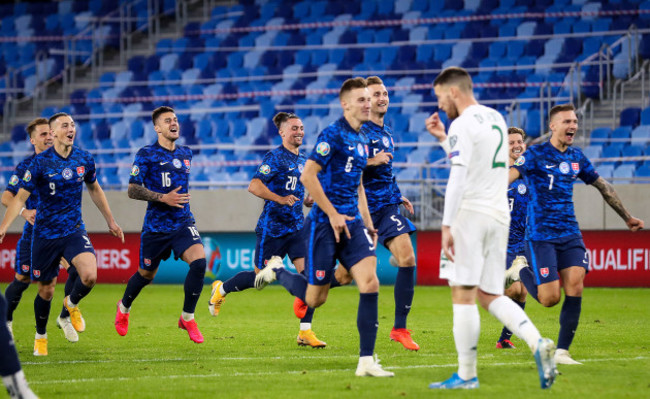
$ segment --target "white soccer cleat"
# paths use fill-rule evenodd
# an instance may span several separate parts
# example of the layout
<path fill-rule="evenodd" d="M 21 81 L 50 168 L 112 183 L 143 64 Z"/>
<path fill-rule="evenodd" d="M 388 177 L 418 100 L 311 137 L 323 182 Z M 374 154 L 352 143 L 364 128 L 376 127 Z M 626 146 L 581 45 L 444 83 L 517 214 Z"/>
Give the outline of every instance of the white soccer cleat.
<path fill-rule="evenodd" d="M 14 337 L 12 327 L 12 321 L 7 321 L 7 327 L 9 331 L 11 338 L 14 339 Z"/>
<path fill-rule="evenodd" d="M 77 332 L 73 326 L 69 317 L 63 318 L 59 316 L 56 322 L 57 326 L 63 331 L 65 337 L 68 341 L 74 343 L 79 341 L 79 337 Z"/>
<path fill-rule="evenodd" d="M 527 261 L 524 256 L 517 256 L 513 261 L 511 266 L 505 273 L 505 289 L 509 288 L 514 282 L 520 281 L 520 277 L 519 275 L 522 268 L 528 267 Z"/>
<path fill-rule="evenodd" d="M 361 377 L 365 376 L 378 377 L 393 377 L 394 373 L 389 371 L 385 371 L 380 364 L 379 360 L 376 354 L 373 356 L 364 356 L 359 358 L 359 360 L 355 375 Z"/>
<path fill-rule="evenodd" d="M 558 374 L 555 361 L 554 362 L 555 346 L 553 341 L 547 338 L 540 338 L 538 342 L 537 347 L 534 353 L 534 356 L 536 363 L 540 381 L 540 385 L 542 389 L 548 389 L 553 385 L 555 378 Z"/>
<path fill-rule="evenodd" d="M 281 258 L 278 256 L 273 256 L 267 263 L 265 267 L 257 274 L 255 280 L 254 285 L 257 290 L 261 290 L 269 284 L 277 279 L 276 274 L 274 269 L 285 268 Z"/>
<path fill-rule="evenodd" d="M 555 353 L 554 359 L 556 364 L 575 365 L 581 365 L 582 363 L 577 361 L 572 358 L 568 350 L 564 349 L 557 349 Z"/>

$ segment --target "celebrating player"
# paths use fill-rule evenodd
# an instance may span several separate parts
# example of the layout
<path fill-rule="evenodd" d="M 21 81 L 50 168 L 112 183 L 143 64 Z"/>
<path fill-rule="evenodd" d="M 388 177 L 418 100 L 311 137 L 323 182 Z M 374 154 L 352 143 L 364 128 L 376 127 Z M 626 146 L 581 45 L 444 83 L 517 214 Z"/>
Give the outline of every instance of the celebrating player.
<path fill-rule="evenodd" d="M 442 247 L 447 258 L 455 263 L 450 281 L 453 306 L 453 334 L 458 354 L 459 368 L 449 379 L 429 385 L 433 389 L 478 389 L 477 364 L 477 346 L 480 328 L 479 312 L 476 303 L 477 297 L 482 306 L 525 341 L 535 355 L 541 387 L 548 388 L 553 384 L 556 372 L 553 357 L 554 346 L 551 340 L 543 338 L 523 310 L 504 295 L 504 266 L 510 217 L 507 202 L 507 147 L 502 143 L 507 129 L 502 116 L 495 110 L 478 104 L 472 93 L 472 82 L 468 72 L 461 68 L 451 67 L 442 71 L 434 81 L 434 89 L 440 107 L 452 121 L 448 137 L 452 167 L 446 191 L 442 230 Z M 427 128 L 438 137 L 444 137 L 444 127 L 436 113 L 427 120 Z"/>
<path fill-rule="evenodd" d="M 131 171 L 128 192 L 130 198 L 148 202 L 141 235 L 140 263 L 139 268 L 128 281 L 123 297 L 117 304 L 115 327 L 120 336 L 127 335 L 131 305 L 142 289 L 152 281 L 155 276 L 161 261 L 167 259 L 173 251 L 175 259 L 180 258 L 190 266 L 184 284 L 185 296 L 182 313 L 178 323 L 179 327 L 187 331 L 191 340 L 197 343 L 203 343 L 204 339 L 194 318 L 195 308 L 202 290 L 206 266 L 205 254 L 200 235 L 195 225 L 195 220 L 190 210 L 188 187 L 192 156 L 192 151 L 188 146 L 176 146 L 176 141 L 180 136 L 180 126 L 173 109 L 163 105 L 152 112 L 152 121 L 159 138 L 154 144 L 143 147 L 137 153 Z"/>
<path fill-rule="evenodd" d="M 273 120 L 282 138 L 282 145 L 266 154 L 248 188 L 249 192 L 265 200 L 264 207 L 256 227 L 255 271 L 242 271 L 223 283 L 218 280 L 212 283 L 212 293 L 208 308 L 213 316 L 217 316 L 228 293 L 245 290 L 254 287 L 256 275 L 274 255 L 283 258 L 287 254 L 298 271 L 303 272 L 306 246 L 302 231 L 304 219 L 302 208 L 305 195 L 304 185 L 299 181 L 305 162 L 305 157 L 299 152 L 304 136 L 304 127 L 300 118 L 294 114 L 280 112 L 274 116 Z M 325 347 L 326 343 L 319 340 L 311 329 L 314 308 L 309 308 L 301 319 L 300 330 L 297 339 L 298 346 Z"/>
<path fill-rule="evenodd" d="M 555 361 L 560 364 L 580 364 L 571 357 L 568 351 L 578 326 L 580 317 L 583 287 L 589 261 L 573 208 L 573 185 L 577 178 L 597 188 L 606 202 L 618 213 L 632 232 L 644 228 L 644 221 L 630 215 L 623 205 L 612 185 L 598 175 L 591 163 L 578 148 L 572 147 L 578 127 L 578 121 L 573 104 L 561 104 L 553 107 L 549 113 L 550 142 L 533 146 L 515 162 L 509 173 L 510 182 L 522 176 L 528 180 L 528 188 L 532 191 L 528 215 L 527 243 L 531 268 L 521 264 L 508 270 L 507 276 L 513 280 L 521 280 L 532 297 L 547 307 L 555 306 L 561 299 L 560 276 L 564 287 L 565 298 L 560 315 L 560 328 Z"/>
<path fill-rule="evenodd" d="M 84 182 L 91 198 L 106 220 L 110 233 L 124 241 L 123 231 L 114 220 L 104 193 L 96 179 L 95 163 L 92 156 L 87 152 L 73 145 L 76 131 L 74 120 L 66 113 L 57 113 L 47 121 L 55 137 L 53 146 L 34 157 L 23 177 L 20 189 L 10 204 L 0 227 L 0 242 L 5 235 L 8 227 L 19 214 L 32 192 L 38 199 L 32 242 L 32 256 L 31 279 L 38 282 L 38 293 L 34 302 L 36 329 L 34 356 L 48 355 L 46 327 L 59 269 L 59 262 L 62 257 L 75 267 L 79 275 L 70 294 L 64 298 L 64 305 L 70 314 L 70 320 L 76 331 L 83 331 L 85 327 L 77 304 L 92 290 L 97 278 L 97 263 L 94 250 L 85 230 L 81 212 L 82 191 Z"/>

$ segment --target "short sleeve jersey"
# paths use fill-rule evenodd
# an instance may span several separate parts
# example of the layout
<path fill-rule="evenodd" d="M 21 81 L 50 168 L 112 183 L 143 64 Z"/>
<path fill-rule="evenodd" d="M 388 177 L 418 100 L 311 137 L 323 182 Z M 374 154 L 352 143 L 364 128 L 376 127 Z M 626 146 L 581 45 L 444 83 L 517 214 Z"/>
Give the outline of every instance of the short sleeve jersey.
<path fill-rule="evenodd" d="M 515 163 L 515 167 L 526 180 L 531 193 L 531 197 L 528 207 L 528 222 L 527 239 L 535 241 L 543 241 L 581 235 L 575 214 L 573 202 L 573 185 L 578 177 L 588 185 L 597 180 L 599 176 L 591 163 L 579 148 L 568 147 L 565 152 L 561 152 L 552 146 L 549 141 L 529 148 Z"/>
<path fill-rule="evenodd" d="M 192 151 L 188 146 L 176 146 L 173 152 L 164 148 L 156 141 L 154 144 L 143 147 L 137 153 L 131 171 L 129 184 L 141 185 L 150 190 L 157 193 L 165 194 L 180 186 L 178 193 L 183 194 L 188 193 L 189 187 L 189 176 L 191 167 Z M 170 233 L 195 222 L 188 203 L 184 204 L 182 208 L 173 207 L 161 202 L 148 201 L 142 232 Z"/>
<path fill-rule="evenodd" d="M 6 190 L 15 196 L 20 188 L 20 181 L 28 167 L 31 163 L 36 154 L 33 154 L 26 158 L 17 165 L 7 185 Z M 32 193 L 25 204 L 25 209 L 37 209 L 38 197 L 36 193 Z M 30 240 L 33 232 L 33 227 L 31 223 L 25 222 L 23 230 L 23 238 Z"/>
<path fill-rule="evenodd" d="M 508 157 L 507 128 L 504 120 L 501 114 L 495 110 L 481 105 L 471 105 L 464 110 L 462 114 L 453 121 L 450 127 L 448 137 L 451 148 L 449 157 L 453 166 L 459 165 L 467 168 L 465 187 L 459 209 L 466 209 L 489 214 L 508 225 L 510 218 L 507 198 L 508 176 L 507 161 Z"/>
<path fill-rule="evenodd" d="M 365 167 L 363 174 L 363 182 L 370 212 L 375 213 L 387 205 L 400 204 L 402 196 L 393 173 L 392 159 L 386 164 Z M 362 127 L 361 130 L 365 135 L 368 141 L 369 152 L 368 157 L 372 158 L 382 151 L 392 154 L 394 153 L 394 144 L 392 136 L 392 130 L 388 125 L 379 126 L 371 121 L 367 121 Z"/>
<path fill-rule="evenodd" d="M 94 159 L 91 154 L 73 145 L 70 155 L 65 158 L 56 152 L 53 146 L 35 156 L 23 176 L 21 187 L 35 195 L 38 201 L 34 230 L 34 237 L 49 239 L 64 237 L 81 230 L 85 230 L 81 211 L 83 187 L 84 183 L 90 184 L 96 182 L 96 171 Z"/>
<path fill-rule="evenodd" d="M 282 205 L 270 200 L 265 200 L 264 207 L 255 230 L 259 234 L 266 234 L 272 237 L 280 237 L 299 230 L 303 227 L 304 218 L 302 209 L 305 190 L 299 179 L 304 167 L 306 159 L 303 154 L 294 154 L 281 145 L 264 156 L 262 163 L 253 177 L 260 180 L 270 191 L 280 196 L 293 195 L 299 199 L 292 206 Z"/>
<path fill-rule="evenodd" d="M 528 188 L 524 180 L 520 178 L 511 183 L 508 189 L 508 200 L 511 218 L 509 234 L 508 249 L 508 253 L 521 253 L 524 249 L 524 245 L 526 226 L 527 212 L 527 208 L 530 196 Z"/>
<path fill-rule="evenodd" d="M 367 163 L 367 155 L 368 151 L 367 142 L 364 133 L 355 131 L 348 123 L 346 119 L 342 117 L 325 128 L 318 136 L 315 147 L 309 158 L 320 165 L 322 169 L 318 176 L 320 182 L 327 197 L 339 214 L 351 216 L 360 221 L 361 217 L 358 208 L 358 187 L 360 183 L 363 171 Z M 316 222 L 329 222 L 328 216 L 315 204 L 309 216 Z"/>

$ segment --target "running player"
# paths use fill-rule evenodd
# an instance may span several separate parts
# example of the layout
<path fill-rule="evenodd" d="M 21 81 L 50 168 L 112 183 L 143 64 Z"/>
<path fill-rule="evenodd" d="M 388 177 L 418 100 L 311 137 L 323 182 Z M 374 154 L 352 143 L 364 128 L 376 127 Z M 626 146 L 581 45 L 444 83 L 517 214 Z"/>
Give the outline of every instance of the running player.
<path fill-rule="evenodd" d="M 400 343 L 407 349 L 417 351 L 419 346 L 411 337 L 411 330 L 406 329 L 407 318 L 413 301 L 414 289 L 415 255 L 410 236 L 416 229 L 412 222 L 400 214 L 399 207 L 401 203 L 412 215 L 414 211 L 409 199 L 402 196 L 393 174 L 392 161 L 394 150 L 394 145 L 391 128 L 384 123 L 384 117 L 388 109 L 389 101 L 388 92 L 382 80 L 376 76 L 366 78 L 371 97 L 370 120 L 364 124 L 361 130 L 369 140 L 369 159 L 363 174 L 363 181 L 369 209 L 375 226 L 378 230 L 379 241 L 390 251 L 397 261 L 398 270 L 394 289 L 395 311 L 394 325 L 390 334 L 390 339 Z"/>
<path fill-rule="evenodd" d="M 181 315 L 178 322 L 178 327 L 187 331 L 191 340 L 197 343 L 203 343 L 204 339 L 194 318 L 195 308 L 202 290 L 206 266 L 205 251 L 193 215 L 190 210 L 188 187 L 192 156 L 192 151 L 188 146 L 176 146 L 176 141 L 180 136 L 180 126 L 173 109 L 163 105 L 152 112 L 152 120 L 158 139 L 154 144 L 143 147 L 137 153 L 131 171 L 128 192 L 130 198 L 148 202 L 141 235 L 140 263 L 139 268 L 128 281 L 123 297 L 117 304 L 115 323 L 116 330 L 120 336 L 127 335 L 131 305 L 142 289 L 154 279 L 161 261 L 170 258 L 172 250 L 176 259 L 180 258 L 190 266 L 184 284 L 185 298 Z"/>
<path fill-rule="evenodd" d="M 59 269 L 59 262 L 62 256 L 77 269 L 79 276 L 70 294 L 64 298 L 64 305 L 70 314 L 70 319 L 76 331 L 83 330 L 78 304 L 91 290 L 97 279 L 97 263 L 93 247 L 86 233 L 81 212 L 83 186 L 84 182 L 91 198 L 106 220 L 110 233 L 124 241 L 123 231 L 114 220 L 104 193 L 96 179 L 95 163 L 92 156 L 87 152 L 73 145 L 76 131 L 73 119 L 65 113 L 57 113 L 47 121 L 56 138 L 52 147 L 35 156 L 22 178 L 21 187 L 9 206 L 0 227 L 0 242 L 5 235 L 8 227 L 18 215 L 32 193 L 36 194 L 38 201 L 32 241 L 32 256 L 31 279 L 38 282 L 38 294 L 34 302 L 36 329 L 34 356 L 48 355 L 46 327 Z"/>
<path fill-rule="evenodd" d="M 478 104 L 473 95 L 471 78 L 463 68 L 451 67 L 442 71 L 433 84 L 440 107 L 452 121 L 449 134 L 450 157 L 452 165 L 446 192 L 442 231 L 442 247 L 447 258 L 455 263 L 450 281 L 453 306 L 453 334 L 458 354 L 459 369 L 448 380 L 430 384 L 429 389 L 469 389 L 478 388 L 477 365 L 477 346 L 480 328 L 480 322 L 476 299 L 486 309 L 517 335 L 526 341 L 536 358 L 541 388 L 549 388 L 554 381 L 556 369 L 553 360 L 554 345 L 551 340 L 543 338 L 525 313 L 507 297 L 503 296 L 504 286 L 504 266 L 506 255 L 509 215 L 507 201 L 507 148 L 503 144 L 504 134 L 507 130 L 503 117 L 495 110 Z M 435 136 L 444 136 L 444 126 L 435 113 L 435 118 L 427 119 L 428 129 L 439 132 Z"/>
<path fill-rule="evenodd" d="M 13 399 L 36 399 L 37 397 L 28 386 L 24 373 L 22 370 L 12 335 L 7 325 L 0 323 L 0 375 L 9 395 Z M 7 304 L 4 296 L 0 293 L 0 319 L 4 319 L 8 316 L 5 313 Z"/>
<path fill-rule="evenodd" d="M 306 163 L 300 180 L 316 202 L 306 222 L 306 236 L 308 240 L 306 263 L 308 282 L 302 276 L 287 272 L 284 268 L 280 258 L 273 257 L 256 278 L 256 286 L 262 286 L 277 279 L 293 295 L 301 298 L 311 307 L 315 308 L 325 303 L 337 259 L 347 268 L 356 282 L 360 292 L 357 322 L 360 338 L 360 356 L 356 372 L 356 376 L 392 377 L 394 373 L 383 370 L 377 359 L 373 357 L 378 325 L 378 297 L 379 283 L 376 273 L 376 261 L 375 250 L 377 238 L 367 204 L 361 177 L 367 162 L 367 140 L 360 130 L 363 124 L 369 120 L 370 108 L 370 95 L 364 78 L 354 78 L 345 81 L 340 90 L 339 97 L 344 116 L 323 130 L 317 140 L 315 148 Z"/>
<path fill-rule="evenodd" d="M 289 257 L 299 273 L 303 271 L 306 246 L 302 231 L 304 219 L 303 212 L 303 204 L 305 193 L 303 184 L 299 181 L 306 159 L 299 151 L 304 139 L 304 127 L 300 118 L 294 114 L 280 112 L 274 116 L 273 120 L 282 138 L 282 145 L 266 154 L 263 159 L 247 190 L 265 201 L 263 210 L 259 218 L 256 228 L 255 271 L 241 271 L 223 283 L 218 280 L 212 283 L 212 293 L 208 308 L 213 316 L 217 316 L 227 294 L 244 290 L 254 287 L 256 273 L 263 269 L 272 256 Z M 302 346 L 325 347 L 326 343 L 319 340 L 311 329 L 311 325 L 314 309 L 310 307 L 301 319 L 297 343 Z"/>
<path fill-rule="evenodd" d="M 15 267 L 16 271 L 14 280 L 6 288 L 5 295 L 8 302 L 7 315 L 7 326 L 12 333 L 13 312 L 20 302 L 23 292 L 28 288 L 31 281 L 30 277 L 31 259 L 31 247 L 33 227 L 37 204 L 37 195 L 32 195 L 27 201 L 24 208 L 20 212 L 20 216 L 26 219 L 22 235 L 18 242 L 16 250 Z M 46 118 L 36 118 L 28 124 L 26 129 L 31 142 L 34 146 L 34 153 L 22 161 L 17 165 L 6 189 L 1 198 L 2 203 L 6 208 L 19 190 L 20 177 L 24 175 L 33 158 L 53 145 L 53 136 Z M 70 320 L 69 313 L 63 305 L 61 313 L 57 320 L 57 324 L 62 330 L 66 338 L 71 342 L 78 342 L 78 335 Z M 77 270 L 62 258 L 61 263 L 67 271 L 68 275 L 64 290 L 65 296 L 70 294 L 78 277 Z M 82 328 L 85 328 L 85 321 L 79 313 Z"/>
<path fill-rule="evenodd" d="M 644 221 L 629 215 L 611 184 L 598 175 L 591 163 L 578 148 L 572 147 L 578 127 L 578 121 L 573 104 L 563 104 L 552 107 L 549 114 L 550 141 L 532 147 L 515 162 L 509 177 L 511 182 L 522 176 L 527 180 L 532 197 L 528 207 L 527 248 L 531 267 L 521 264 L 508 270 L 507 277 L 513 280 L 521 280 L 532 297 L 544 306 L 551 307 L 559 303 L 561 296 L 560 277 L 564 288 L 565 298 L 560 315 L 560 328 L 555 361 L 560 364 L 581 364 L 570 357 L 569 349 L 579 323 L 584 282 L 589 261 L 576 218 L 573 205 L 573 185 L 577 178 L 597 188 L 606 202 L 618 213 L 632 232 L 644 228 Z"/>

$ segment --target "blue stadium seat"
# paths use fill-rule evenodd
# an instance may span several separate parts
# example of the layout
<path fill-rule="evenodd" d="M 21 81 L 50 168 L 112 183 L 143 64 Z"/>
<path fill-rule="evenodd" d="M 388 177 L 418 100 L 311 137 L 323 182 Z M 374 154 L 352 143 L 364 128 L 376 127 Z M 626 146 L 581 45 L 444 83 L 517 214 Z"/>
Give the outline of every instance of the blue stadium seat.
<path fill-rule="evenodd" d="M 629 107 L 631 108 L 626 108 L 621 112 L 620 119 L 620 126 L 626 126 L 635 127 L 639 124 L 641 109 L 636 107 Z"/>
<path fill-rule="evenodd" d="M 611 132 L 612 134 L 612 129 L 607 127 L 598 127 L 600 128 L 596 128 L 591 132 L 590 136 L 590 140 L 592 144 L 595 143 L 602 143 L 610 138 Z"/>
<path fill-rule="evenodd" d="M 634 175 L 636 169 L 635 165 L 631 164 L 621 164 L 613 171 L 612 176 L 614 184 L 630 183 Z"/>

